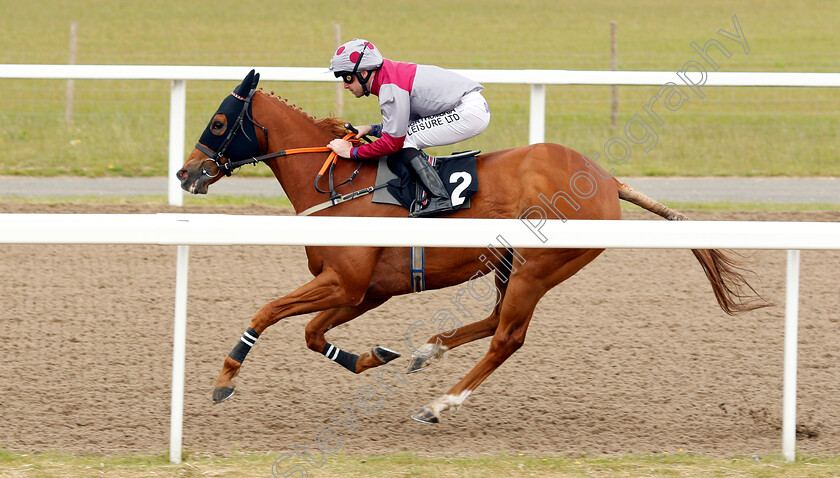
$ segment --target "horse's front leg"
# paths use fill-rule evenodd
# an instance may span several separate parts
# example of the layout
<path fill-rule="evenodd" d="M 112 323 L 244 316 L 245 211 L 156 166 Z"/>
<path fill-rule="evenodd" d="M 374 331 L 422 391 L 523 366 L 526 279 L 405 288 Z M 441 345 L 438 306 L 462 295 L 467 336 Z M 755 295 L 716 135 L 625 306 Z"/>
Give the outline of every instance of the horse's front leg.
<path fill-rule="evenodd" d="M 322 354 L 331 360 L 343 366 L 354 373 L 360 373 L 370 368 L 379 366 L 398 358 L 400 354 L 384 347 L 378 346 L 373 347 L 371 351 L 358 355 L 347 352 L 326 341 L 325 333 L 335 327 L 349 321 L 382 304 L 387 301 L 389 298 L 366 299 L 356 306 L 348 306 L 325 310 L 314 317 L 307 325 L 305 331 L 306 345 L 312 350 Z"/>
<path fill-rule="evenodd" d="M 286 317 L 334 308 L 360 304 L 364 296 L 365 286 L 352 289 L 346 284 L 342 284 L 336 271 L 327 268 L 311 281 L 288 295 L 267 304 L 258 311 L 252 319 L 250 325 L 225 360 L 220 375 L 216 380 L 213 395 L 213 403 L 220 403 L 233 396 L 235 384 L 231 380 L 237 375 L 246 356 L 258 338 L 269 326 Z"/>

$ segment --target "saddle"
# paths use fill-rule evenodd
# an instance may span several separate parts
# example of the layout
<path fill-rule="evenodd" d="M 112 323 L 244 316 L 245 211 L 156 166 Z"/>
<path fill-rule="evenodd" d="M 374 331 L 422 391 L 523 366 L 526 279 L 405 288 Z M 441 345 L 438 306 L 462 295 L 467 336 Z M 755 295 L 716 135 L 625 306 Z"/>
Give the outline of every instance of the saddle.
<path fill-rule="evenodd" d="M 380 159 L 376 179 L 376 188 L 373 199 L 373 203 L 379 203 L 399 205 L 411 211 L 413 206 L 425 200 L 425 194 L 422 185 L 412 173 L 411 169 L 393 155 Z M 452 200 L 453 210 L 464 208 L 469 208 L 469 199 L 479 188 L 476 163 L 476 156 L 480 153 L 479 149 L 471 151 L 459 152 L 446 156 L 429 157 L 430 163 L 440 176 Z"/>

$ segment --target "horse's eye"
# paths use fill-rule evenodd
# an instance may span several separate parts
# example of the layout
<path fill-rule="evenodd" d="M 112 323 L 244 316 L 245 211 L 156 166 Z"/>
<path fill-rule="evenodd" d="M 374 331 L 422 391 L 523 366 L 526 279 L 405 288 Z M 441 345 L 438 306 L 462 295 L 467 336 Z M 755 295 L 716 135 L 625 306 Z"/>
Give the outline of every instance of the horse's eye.
<path fill-rule="evenodd" d="M 217 135 L 221 135 L 225 132 L 227 124 L 226 119 L 223 114 L 218 114 L 210 121 L 210 130 L 212 134 Z"/>

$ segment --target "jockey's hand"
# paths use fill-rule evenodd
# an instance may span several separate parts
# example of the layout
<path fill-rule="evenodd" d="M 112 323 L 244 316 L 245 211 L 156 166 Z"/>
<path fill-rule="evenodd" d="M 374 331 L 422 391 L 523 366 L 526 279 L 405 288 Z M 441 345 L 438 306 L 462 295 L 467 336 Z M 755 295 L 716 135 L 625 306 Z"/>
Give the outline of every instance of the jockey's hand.
<path fill-rule="evenodd" d="M 326 146 L 330 149 L 336 153 L 339 157 L 346 158 L 350 158 L 352 151 L 352 144 L 348 141 L 341 139 L 334 139 Z"/>
<path fill-rule="evenodd" d="M 370 134 L 374 130 L 373 129 L 372 125 L 363 125 L 356 127 L 356 128 L 358 132 L 355 136 L 357 139 L 361 139 L 362 137 Z"/>

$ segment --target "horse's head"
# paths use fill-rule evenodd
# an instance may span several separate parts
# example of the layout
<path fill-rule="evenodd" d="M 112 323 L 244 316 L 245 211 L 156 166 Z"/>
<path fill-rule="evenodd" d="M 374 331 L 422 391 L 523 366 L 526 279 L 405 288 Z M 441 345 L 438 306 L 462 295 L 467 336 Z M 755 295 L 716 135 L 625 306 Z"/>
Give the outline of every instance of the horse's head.
<path fill-rule="evenodd" d="M 202 134 L 198 142 L 181 169 L 176 174 L 184 190 L 194 194 L 206 194 L 209 186 L 224 175 L 228 176 L 236 169 L 234 162 L 255 157 L 260 154 L 260 146 L 252 113 L 252 100 L 260 77 L 252 69 L 239 86 L 228 96 L 224 99 Z"/>

